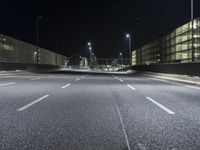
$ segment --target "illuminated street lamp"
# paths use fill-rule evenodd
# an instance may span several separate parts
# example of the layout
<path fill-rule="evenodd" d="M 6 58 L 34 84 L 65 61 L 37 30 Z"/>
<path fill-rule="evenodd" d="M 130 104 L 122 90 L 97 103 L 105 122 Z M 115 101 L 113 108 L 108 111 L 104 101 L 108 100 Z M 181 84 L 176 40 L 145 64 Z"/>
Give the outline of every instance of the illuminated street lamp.
<path fill-rule="evenodd" d="M 90 60 L 91 62 L 92 54 L 92 46 L 90 42 L 88 42 L 88 46 L 90 54 Z"/>
<path fill-rule="evenodd" d="M 92 43 L 88 42 L 88 46 L 91 46 L 91 44 Z"/>
<path fill-rule="evenodd" d="M 35 50 L 34 55 L 34 63 L 38 63 L 36 61 L 37 56 L 37 52 Z"/>
<path fill-rule="evenodd" d="M 121 69 L 123 64 L 122 58 L 123 60 L 123 55 L 120 51 L 119 56 L 120 54 L 121 64 Z"/>
<path fill-rule="evenodd" d="M 129 65 L 131 65 L 131 38 L 130 34 L 126 34 L 126 37 L 129 41 Z"/>

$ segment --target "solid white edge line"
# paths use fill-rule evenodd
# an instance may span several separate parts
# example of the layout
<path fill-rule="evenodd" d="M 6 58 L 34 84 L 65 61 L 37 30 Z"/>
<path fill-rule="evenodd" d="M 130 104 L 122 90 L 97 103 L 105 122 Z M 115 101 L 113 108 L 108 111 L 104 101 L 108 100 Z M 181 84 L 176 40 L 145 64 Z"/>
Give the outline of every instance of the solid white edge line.
<path fill-rule="evenodd" d="M 14 76 L 0 76 L 0 79 L 9 78 L 18 77 L 16 76 L 12 75 Z"/>
<path fill-rule="evenodd" d="M 62 87 L 63 89 L 71 85 L 70 83 Z"/>
<path fill-rule="evenodd" d="M 46 95 L 28 104 L 23 107 L 19 108 L 17 111 L 22 111 L 26 109 L 39 102 L 43 100 L 48 97 L 50 96 L 48 95 Z"/>
<path fill-rule="evenodd" d="M 0 84 L 0 87 L 5 86 L 12 85 L 16 83 L 14 82 L 10 82 L 12 83 L 4 83 Z"/>
<path fill-rule="evenodd" d="M 128 84 L 126 85 L 133 90 L 137 90 L 135 88 Z"/>
<path fill-rule="evenodd" d="M 194 89 L 199 90 L 200 90 L 200 87 L 193 86 L 187 85 L 185 85 L 185 87 Z"/>
<path fill-rule="evenodd" d="M 172 114 L 176 114 L 175 113 L 164 106 L 156 101 L 149 97 L 147 97 L 145 98 L 152 102 L 165 111 L 169 114 L 174 115 Z"/>
<path fill-rule="evenodd" d="M 127 133 L 126 133 L 123 121 L 121 114 L 119 110 L 119 108 L 117 104 L 115 98 L 114 100 L 115 106 L 119 117 L 122 128 L 125 139 L 127 146 L 128 150 L 131 150 L 128 138 Z"/>

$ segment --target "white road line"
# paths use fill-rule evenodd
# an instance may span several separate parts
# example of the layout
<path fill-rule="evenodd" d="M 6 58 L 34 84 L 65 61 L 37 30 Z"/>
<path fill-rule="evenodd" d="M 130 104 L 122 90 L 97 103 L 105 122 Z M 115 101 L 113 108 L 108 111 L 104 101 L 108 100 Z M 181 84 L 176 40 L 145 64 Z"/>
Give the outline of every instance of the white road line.
<path fill-rule="evenodd" d="M 174 81 L 167 81 L 167 78 L 166 80 L 164 79 L 159 79 L 148 77 L 147 78 L 154 80 L 160 81 L 168 83 L 175 85 L 182 86 L 189 88 L 200 90 L 200 87 L 194 86 L 186 85 L 183 83 L 177 83 Z"/>
<path fill-rule="evenodd" d="M 4 86 L 13 85 L 16 83 L 14 82 L 10 82 L 12 83 L 4 83 L 0 84 L 0 87 Z"/>
<path fill-rule="evenodd" d="M 149 77 L 146 77 L 153 80 L 154 80 L 168 83 L 181 86 L 184 84 L 174 82 L 172 81 L 168 81 L 165 79 L 161 79 Z"/>
<path fill-rule="evenodd" d="M 71 85 L 70 83 L 62 87 L 63 89 Z"/>
<path fill-rule="evenodd" d="M 118 80 L 123 83 L 124 81 L 123 80 L 119 78 Z"/>
<path fill-rule="evenodd" d="M 126 133 L 124 125 L 121 114 L 119 110 L 119 108 L 117 104 L 115 98 L 114 100 L 115 106 L 119 117 L 122 128 L 125 139 L 127 146 L 128 150 L 131 150 L 128 138 L 127 133 Z"/>
<path fill-rule="evenodd" d="M 152 102 L 165 111 L 169 114 L 174 115 L 172 114 L 176 114 L 175 113 L 167 108 L 161 104 L 157 102 L 151 98 L 149 97 L 147 97 L 145 98 Z"/>
<path fill-rule="evenodd" d="M 46 95 L 28 104 L 23 107 L 19 108 L 17 111 L 22 111 L 26 109 L 39 102 L 43 100 L 48 97 L 50 96 L 48 95 Z"/>
<path fill-rule="evenodd" d="M 39 77 L 37 78 L 29 79 L 32 81 L 38 80 L 42 78 Z"/>
<path fill-rule="evenodd" d="M 184 86 L 186 87 L 194 89 L 200 90 L 200 87 L 193 86 L 187 85 Z"/>
<path fill-rule="evenodd" d="M 80 78 L 78 78 L 75 80 L 76 82 L 80 80 Z"/>
<path fill-rule="evenodd" d="M 133 90 L 137 90 L 135 88 L 128 84 L 126 85 Z"/>
<path fill-rule="evenodd" d="M 115 77 L 116 79 L 123 83 L 124 81 L 121 79 L 117 77 Z"/>
<path fill-rule="evenodd" d="M 0 76 L 0 79 L 9 78 L 18 77 L 16 76 Z"/>

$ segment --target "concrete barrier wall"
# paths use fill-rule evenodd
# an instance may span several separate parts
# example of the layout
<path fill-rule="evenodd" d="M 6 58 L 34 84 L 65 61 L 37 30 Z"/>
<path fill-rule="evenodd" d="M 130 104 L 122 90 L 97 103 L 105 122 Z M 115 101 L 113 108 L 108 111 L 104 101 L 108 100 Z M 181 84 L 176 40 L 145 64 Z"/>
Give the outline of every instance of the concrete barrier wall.
<path fill-rule="evenodd" d="M 46 49 L 39 47 L 39 50 L 37 46 L 21 41 L 5 35 L 0 34 L 0 62 L 20 63 L 22 63 L 29 64 L 27 63 L 33 64 L 37 64 L 37 49 L 38 51 L 38 56 L 39 62 L 40 64 L 59 65 L 65 65 L 67 59 L 65 56 L 58 54 L 55 53 Z"/>
<path fill-rule="evenodd" d="M 200 63 L 187 63 L 173 64 L 169 63 L 171 64 L 160 64 L 144 65 L 140 65 L 132 66 L 131 69 L 141 71 L 147 71 L 154 72 L 165 73 L 176 74 L 185 75 L 196 76 L 200 76 Z"/>
<path fill-rule="evenodd" d="M 6 70 L 4 71 L 13 70 L 30 70 L 34 71 L 41 70 L 46 70 L 57 69 L 60 67 L 56 65 L 42 64 L 37 64 L 21 63 L 16 63 L 4 62 L 0 62 L 0 70 Z"/>

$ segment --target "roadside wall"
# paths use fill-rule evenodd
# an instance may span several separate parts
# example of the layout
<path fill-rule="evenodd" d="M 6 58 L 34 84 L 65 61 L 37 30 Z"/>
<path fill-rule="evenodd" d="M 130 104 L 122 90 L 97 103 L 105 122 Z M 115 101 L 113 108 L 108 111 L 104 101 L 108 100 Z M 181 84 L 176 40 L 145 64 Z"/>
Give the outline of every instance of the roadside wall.
<path fill-rule="evenodd" d="M 181 63 L 173 64 L 169 63 L 171 64 L 160 64 L 144 65 L 140 65 L 132 66 L 131 68 L 132 70 L 145 71 L 156 72 L 163 73 L 176 74 L 185 75 L 196 76 L 200 76 L 200 63 Z"/>
<path fill-rule="evenodd" d="M 37 64 L 21 63 L 16 63 L 4 62 L 0 62 L 0 70 L 6 70 L 4 71 L 13 70 L 31 70 L 33 71 L 44 70 L 59 69 L 59 66 L 55 65 L 43 64 Z"/>

